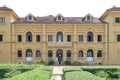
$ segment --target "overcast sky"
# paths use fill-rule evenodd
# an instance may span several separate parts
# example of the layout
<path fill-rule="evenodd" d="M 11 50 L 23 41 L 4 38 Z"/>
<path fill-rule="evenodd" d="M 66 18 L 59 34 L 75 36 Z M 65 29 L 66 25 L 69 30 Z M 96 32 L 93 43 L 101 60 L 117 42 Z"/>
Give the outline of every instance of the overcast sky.
<path fill-rule="evenodd" d="M 105 10 L 110 8 L 114 6 L 119 7 L 120 7 L 120 0 L 0 0 L 0 6 L 6 5 L 7 7 L 11 8 L 15 11 L 18 16 L 23 17 L 29 14 L 30 13 L 34 15 L 35 16 L 41 16 L 52 15 L 56 16 L 59 12 L 60 13 L 64 16 L 69 17 L 82 17 L 89 13 L 95 17 L 100 17 L 105 11 Z"/>

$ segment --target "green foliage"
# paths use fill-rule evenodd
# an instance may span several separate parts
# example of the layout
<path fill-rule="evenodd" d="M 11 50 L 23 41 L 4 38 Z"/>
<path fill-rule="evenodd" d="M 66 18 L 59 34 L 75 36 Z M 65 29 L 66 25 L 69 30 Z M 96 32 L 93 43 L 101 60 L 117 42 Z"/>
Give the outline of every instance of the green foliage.
<path fill-rule="evenodd" d="M 73 60 L 72 65 L 78 66 L 82 64 L 78 61 L 74 61 Z"/>
<path fill-rule="evenodd" d="M 64 73 L 68 72 L 79 71 L 84 71 L 79 67 L 73 67 L 69 68 L 64 68 L 63 71 Z"/>
<path fill-rule="evenodd" d="M 106 78 L 110 75 L 108 73 L 103 70 L 100 70 L 95 73 L 95 74 L 100 77 L 102 78 Z"/>
<path fill-rule="evenodd" d="M 70 60 L 66 60 L 64 61 L 65 65 L 71 65 L 71 61 Z"/>
<path fill-rule="evenodd" d="M 39 64 L 45 65 L 45 62 L 41 60 L 42 61 L 38 62 L 36 63 Z"/>
<path fill-rule="evenodd" d="M 100 78 L 105 76 L 106 77 L 108 78 L 105 80 L 118 80 L 118 79 L 120 76 L 119 77 L 120 73 L 120 67 L 112 66 L 81 66 L 79 67 L 73 67 L 65 68 L 63 69 L 65 78 L 65 80 L 73 80 L 71 79 L 76 80 L 92 80 L 92 79 L 95 80 L 100 80 L 98 79 L 93 79 L 90 75 L 89 77 L 90 79 L 86 79 L 88 76 L 85 76 L 89 73 L 90 73 L 95 76 L 99 77 Z M 82 79 L 82 77 L 87 77 L 84 79 L 85 78 Z M 67 73 L 71 73 L 71 75 L 69 74 Z M 87 72 L 89 72 L 87 73 L 85 73 L 84 72 Z M 73 77 L 76 79 L 71 78 Z M 84 73 L 84 74 L 83 76 L 83 72 Z"/>
<path fill-rule="evenodd" d="M 39 66 L 39 67 L 35 69 L 21 74 L 11 78 L 5 80 L 50 80 L 51 75 L 52 71 L 52 68 L 50 68 L 43 66 Z"/>
<path fill-rule="evenodd" d="M 92 67 L 90 68 L 82 68 L 83 70 L 93 73 L 91 74 L 101 73 L 101 71 L 104 71 L 106 75 L 107 73 L 109 76 L 109 78 L 118 78 L 118 77 L 115 73 L 117 70 L 118 72 L 118 67 Z M 100 71 L 100 72 L 99 73 L 99 71 Z"/>
<path fill-rule="evenodd" d="M 51 59 L 48 61 L 48 65 L 54 65 L 54 61 L 55 60 Z"/>
<path fill-rule="evenodd" d="M 33 65 L 19 64 L 0 64 L 0 79 L 11 77 L 15 76 L 24 72 L 29 71 L 37 67 L 39 65 Z"/>
<path fill-rule="evenodd" d="M 64 76 L 65 78 L 65 80 L 101 80 L 101 78 L 90 73 L 91 72 L 81 71 L 75 71 L 71 72 L 66 72 Z"/>

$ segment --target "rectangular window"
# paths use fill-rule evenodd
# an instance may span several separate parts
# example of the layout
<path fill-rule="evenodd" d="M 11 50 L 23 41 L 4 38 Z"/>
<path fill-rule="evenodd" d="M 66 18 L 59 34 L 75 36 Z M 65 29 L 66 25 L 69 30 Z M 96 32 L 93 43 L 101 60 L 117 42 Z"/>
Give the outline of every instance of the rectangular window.
<path fill-rule="evenodd" d="M 5 18 L 3 17 L 0 18 L 0 23 L 5 23 Z"/>
<path fill-rule="evenodd" d="M 79 35 L 79 42 L 83 42 L 83 35 Z"/>
<path fill-rule="evenodd" d="M 88 20 L 90 20 L 90 16 L 88 14 L 87 19 Z"/>
<path fill-rule="evenodd" d="M 36 35 L 36 42 L 40 42 L 40 35 Z"/>
<path fill-rule="evenodd" d="M 120 34 L 118 34 L 117 36 L 117 40 L 119 43 L 120 39 Z"/>
<path fill-rule="evenodd" d="M 116 17 L 115 20 L 116 23 L 120 23 L 120 17 Z"/>
<path fill-rule="evenodd" d="M 48 35 L 48 42 L 53 42 L 53 36 L 52 35 Z"/>
<path fill-rule="evenodd" d="M 0 35 L 0 42 L 3 41 L 3 35 Z"/>
<path fill-rule="evenodd" d="M 22 40 L 22 36 L 20 35 L 18 35 L 18 42 L 21 42 Z"/>
<path fill-rule="evenodd" d="M 102 35 L 98 35 L 98 42 L 101 42 L 102 40 Z"/>
<path fill-rule="evenodd" d="M 71 42 L 71 35 L 67 35 L 67 42 Z"/>

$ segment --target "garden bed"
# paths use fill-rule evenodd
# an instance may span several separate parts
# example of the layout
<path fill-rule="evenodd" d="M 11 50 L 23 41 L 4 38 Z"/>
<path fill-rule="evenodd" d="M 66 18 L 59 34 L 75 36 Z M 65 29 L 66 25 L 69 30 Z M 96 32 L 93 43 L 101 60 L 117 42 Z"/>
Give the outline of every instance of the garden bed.
<path fill-rule="evenodd" d="M 87 66 L 83 67 L 85 66 L 78 67 L 80 66 L 76 67 L 65 68 L 63 69 L 64 75 L 65 80 L 101 80 L 101 78 L 106 78 L 108 80 L 118 80 L 120 75 L 120 67 L 118 67 L 114 66 L 116 67 L 112 66 L 111 67 L 105 66 L 90 66 L 92 67 Z"/>

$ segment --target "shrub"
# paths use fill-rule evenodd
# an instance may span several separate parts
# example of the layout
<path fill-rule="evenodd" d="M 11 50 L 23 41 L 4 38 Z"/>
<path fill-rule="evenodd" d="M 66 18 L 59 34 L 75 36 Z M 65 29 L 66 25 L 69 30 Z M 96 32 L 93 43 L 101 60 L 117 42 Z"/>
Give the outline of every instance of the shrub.
<path fill-rule="evenodd" d="M 108 73 L 103 70 L 99 70 L 99 71 L 95 73 L 96 75 L 102 78 L 106 78 L 110 75 Z"/>
<path fill-rule="evenodd" d="M 71 61 L 70 60 L 66 60 L 64 61 L 65 65 L 71 65 Z"/>
<path fill-rule="evenodd" d="M 12 77 L 27 71 L 29 71 L 39 66 L 40 65 L 33 65 L 19 64 L 0 64 L 0 79 Z"/>
<path fill-rule="evenodd" d="M 82 64 L 78 61 L 74 61 L 73 60 L 72 65 L 75 65 L 78 66 Z"/>
<path fill-rule="evenodd" d="M 64 73 L 69 72 L 77 71 L 81 71 L 83 70 L 79 67 L 72 67 L 70 68 L 64 68 L 63 71 Z"/>
<path fill-rule="evenodd" d="M 45 62 L 41 60 L 40 62 L 37 62 L 37 64 L 41 64 L 45 65 Z"/>
<path fill-rule="evenodd" d="M 52 59 L 51 59 L 48 61 L 48 65 L 53 65 L 54 64 L 54 60 Z"/>
<path fill-rule="evenodd" d="M 17 75 L 11 78 L 5 79 L 6 80 L 50 80 L 50 79 L 52 72 L 52 68 L 50 68 L 43 66 L 41 66 L 37 68 L 27 72 Z"/>
<path fill-rule="evenodd" d="M 101 78 L 97 76 L 90 73 L 91 72 L 81 71 L 74 71 L 72 72 L 66 72 L 64 76 L 65 78 L 65 80 L 101 80 Z"/>
<path fill-rule="evenodd" d="M 117 73 L 116 75 L 116 71 L 118 71 L 118 68 L 116 67 L 97 67 L 85 68 L 86 67 L 82 68 L 84 70 L 92 73 L 93 74 L 99 74 L 103 73 L 108 74 L 109 78 L 118 78 Z M 100 72 L 103 70 L 105 72 Z"/>
<path fill-rule="evenodd" d="M 22 73 L 20 72 L 22 71 L 18 71 L 16 70 L 14 71 L 15 70 L 11 71 L 7 73 L 4 74 L 4 78 L 5 76 L 6 78 L 15 76 Z"/>

